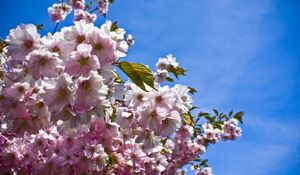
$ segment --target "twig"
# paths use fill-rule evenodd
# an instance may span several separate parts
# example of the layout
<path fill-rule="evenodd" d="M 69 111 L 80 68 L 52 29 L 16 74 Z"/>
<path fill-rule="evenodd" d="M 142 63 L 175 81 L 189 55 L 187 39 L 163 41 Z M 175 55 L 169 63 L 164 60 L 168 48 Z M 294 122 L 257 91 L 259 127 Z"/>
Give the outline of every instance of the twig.
<path fill-rule="evenodd" d="M 59 24 L 59 22 L 57 22 L 53 32 L 53 34 L 56 32 Z"/>
<path fill-rule="evenodd" d="M 98 7 L 95 8 L 88 13 L 91 13 L 95 11 L 98 10 Z"/>

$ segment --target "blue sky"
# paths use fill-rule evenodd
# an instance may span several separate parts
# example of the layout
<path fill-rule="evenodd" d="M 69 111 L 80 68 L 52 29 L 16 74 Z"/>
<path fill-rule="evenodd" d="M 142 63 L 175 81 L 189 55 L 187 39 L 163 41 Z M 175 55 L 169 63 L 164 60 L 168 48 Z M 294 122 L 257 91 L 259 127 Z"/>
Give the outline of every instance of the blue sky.
<path fill-rule="evenodd" d="M 222 143 L 210 147 L 205 155 L 209 159 L 209 163 L 212 167 L 215 175 L 241 175 L 245 174 L 264 175 L 300 175 L 300 169 L 300 79 L 300 21 L 300 0 L 220 0 L 216 1 L 206 0 L 191 0 L 187 1 L 177 0 L 128 0 L 124 1 L 116 0 L 116 4 L 112 5 L 108 17 L 113 20 L 118 20 L 119 25 L 124 27 L 136 37 L 136 44 L 129 52 L 127 60 L 146 63 L 152 68 L 158 57 L 164 56 L 169 53 L 174 53 L 183 68 L 188 69 L 187 76 L 179 80 L 179 83 L 187 84 L 198 89 L 198 93 L 194 96 L 195 104 L 205 110 L 216 108 L 226 112 L 232 109 L 246 111 L 243 136 L 239 141 Z M 52 31 L 55 25 L 49 21 L 47 9 L 54 1 L 40 1 L 28 0 L 26 1 L 5 1 L 1 3 L 1 12 L 0 37 L 5 38 L 10 28 L 14 28 L 18 23 L 31 23 L 38 24 L 43 23 L 45 31 Z M 97 23 L 101 23 L 104 19 L 100 19 Z M 70 20 L 63 23 L 70 24 Z"/>

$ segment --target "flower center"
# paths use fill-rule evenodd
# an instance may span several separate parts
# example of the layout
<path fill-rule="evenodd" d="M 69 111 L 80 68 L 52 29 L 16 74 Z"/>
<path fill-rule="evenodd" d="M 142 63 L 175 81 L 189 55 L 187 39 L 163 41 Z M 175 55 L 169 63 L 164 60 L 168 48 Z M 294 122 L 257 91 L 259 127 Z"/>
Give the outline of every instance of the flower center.
<path fill-rule="evenodd" d="M 138 100 L 141 101 L 142 101 L 143 98 L 143 94 L 138 94 L 137 97 Z"/>
<path fill-rule="evenodd" d="M 155 98 L 155 102 L 160 103 L 164 100 L 163 99 L 162 96 L 156 96 Z"/>
<path fill-rule="evenodd" d="M 29 49 L 33 47 L 33 41 L 31 40 L 26 40 L 25 42 L 24 40 L 23 46 L 27 49 Z"/>
<path fill-rule="evenodd" d="M 53 47 L 52 51 L 58 53 L 62 52 L 61 51 L 61 50 L 58 46 L 54 46 L 56 47 Z"/>
<path fill-rule="evenodd" d="M 4 71 L 0 71 L 0 79 L 4 79 L 5 75 Z"/>
<path fill-rule="evenodd" d="M 40 101 L 40 103 L 39 101 L 36 105 L 40 110 L 43 106 L 44 108 L 44 103 Z"/>
<path fill-rule="evenodd" d="M 58 93 L 58 97 L 62 99 L 66 97 L 68 93 L 66 89 L 60 89 Z"/>
<path fill-rule="evenodd" d="M 94 45 L 94 49 L 97 51 L 99 51 L 103 49 L 103 45 L 100 43 L 98 43 Z"/>
<path fill-rule="evenodd" d="M 88 65 L 89 57 L 81 57 L 77 62 L 82 66 Z"/>
<path fill-rule="evenodd" d="M 149 117 L 151 118 L 155 118 L 157 115 L 155 111 L 151 111 L 153 112 L 150 112 Z"/>
<path fill-rule="evenodd" d="M 23 86 L 19 86 L 17 89 L 19 93 L 24 93 L 25 89 Z"/>
<path fill-rule="evenodd" d="M 38 62 L 39 65 L 44 67 L 45 66 L 47 62 L 47 58 L 42 56 L 42 58 L 41 56 Z"/>
<path fill-rule="evenodd" d="M 81 86 L 84 90 L 88 91 L 90 88 L 90 84 L 88 80 L 85 80 L 81 82 Z"/>
<path fill-rule="evenodd" d="M 77 43 L 79 44 L 83 43 L 84 40 L 85 42 L 85 36 L 83 35 L 81 35 L 77 37 Z"/>

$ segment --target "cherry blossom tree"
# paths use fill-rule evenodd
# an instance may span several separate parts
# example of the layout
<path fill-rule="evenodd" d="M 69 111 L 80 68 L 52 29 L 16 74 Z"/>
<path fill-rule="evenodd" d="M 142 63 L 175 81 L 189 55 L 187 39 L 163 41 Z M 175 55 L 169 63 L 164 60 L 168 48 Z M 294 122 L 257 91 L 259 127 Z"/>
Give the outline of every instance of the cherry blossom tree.
<path fill-rule="evenodd" d="M 76 175 L 91 174 L 113 174 L 117 175 L 144 174 L 157 175 L 186 174 L 185 167 L 190 166 L 196 175 L 212 175 L 212 170 L 208 165 L 208 160 L 200 159 L 208 147 L 221 141 L 236 140 L 241 136 L 241 128 L 237 125 L 242 122 L 243 112 L 223 114 L 214 109 L 212 114 L 200 111 L 193 104 L 192 95 L 197 91 L 193 88 L 179 84 L 172 85 L 176 79 L 185 75 L 185 69 L 181 68 L 175 57 L 170 54 L 163 58 L 159 58 L 154 71 L 150 70 L 148 66 L 138 63 L 127 62 L 125 57 L 128 50 L 134 43 L 134 37 L 118 26 L 116 22 L 108 20 L 99 27 L 93 24 L 97 17 L 106 16 L 111 0 L 101 0 L 85 2 L 85 0 L 69 0 L 65 2 L 59 1 L 47 9 L 52 21 L 56 24 L 54 32 L 41 37 L 39 33 L 42 25 L 22 24 L 11 30 L 5 40 L 0 41 L 0 122 L 1 126 L 0 139 L 0 174 L 72 174 Z M 57 32 L 57 25 L 73 12 L 74 25 L 64 27 Z M 124 82 L 119 75 L 121 71 L 128 77 L 128 81 Z"/>

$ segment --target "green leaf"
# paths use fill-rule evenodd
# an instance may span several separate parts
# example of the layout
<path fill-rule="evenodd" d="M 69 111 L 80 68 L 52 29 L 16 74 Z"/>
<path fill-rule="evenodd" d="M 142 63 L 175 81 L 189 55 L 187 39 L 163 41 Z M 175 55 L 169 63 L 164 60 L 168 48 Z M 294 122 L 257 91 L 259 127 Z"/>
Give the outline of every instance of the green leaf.
<path fill-rule="evenodd" d="M 238 120 L 242 125 L 243 123 L 243 119 L 242 118 L 244 114 L 245 113 L 241 111 L 239 112 L 238 112 L 232 117 Z"/>
<path fill-rule="evenodd" d="M 145 91 L 147 91 L 145 87 L 144 83 L 156 90 L 156 89 L 154 86 L 154 82 L 153 75 L 150 69 L 145 66 L 145 65 L 137 63 L 131 63 L 124 61 L 122 62 L 120 62 L 118 66 L 136 85 Z"/>
<path fill-rule="evenodd" d="M 205 116 L 206 119 L 211 123 L 215 123 L 215 121 L 216 117 Z"/>
<path fill-rule="evenodd" d="M 107 165 L 109 167 L 110 167 L 114 164 L 118 164 L 119 163 L 116 157 L 110 153 L 108 148 L 104 148 L 105 153 L 107 154 L 109 159 Z"/>
<path fill-rule="evenodd" d="M 170 77 L 166 77 L 166 81 L 173 82 L 175 81 Z"/>
<path fill-rule="evenodd" d="M 190 87 L 188 87 L 189 91 L 189 93 L 194 94 L 198 91 L 194 88 Z"/>
<path fill-rule="evenodd" d="M 111 121 L 114 122 L 117 116 L 116 111 L 116 109 L 114 105 L 112 105 L 113 111 L 111 118 Z"/>
<path fill-rule="evenodd" d="M 169 138 L 163 138 L 165 139 L 161 139 L 160 141 L 164 146 L 165 144 L 168 139 Z"/>
<path fill-rule="evenodd" d="M 206 160 L 202 160 L 202 163 L 201 161 L 200 166 L 208 167 L 207 166 L 209 165 L 207 165 L 208 159 L 204 159 Z"/>
<path fill-rule="evenodd" d="M 36 25 L 37 30 L 39 31 L 43 31 L 43 24 L 40 24 Z"/>
<path fill-rule="evenodd" d="M 182 68 L 178 66 L 179 67 L 175 67 L 171 66 L 169 72 L 173 73 L 176 78 L 178 78 L 179 75 L 186 75 L 184 73 L 187 71 Z"/>
<path fill-rule="evenodd" d="M 189 110 L 191 111 L 199 108 L 200 107 L 194 106 Z"/>
<path fill-rule="evenodd" d="M 114 0 L 109 0 L 107 1 L 111 4 L 114 3 Z"/>
<path fill-rule="evenodd" d="M 231 117 L 233 115 L 233 111 L 232 109 L 229 113 L 229 117 Z"/>
<path fill-rule="evenodd" d="M 115 78 L 114 82 L 117 83 L 121 83 L 119 84 L 124 83 L 121 78 L 117 73 L 118 72 L 113 71 L 113 75 L 114 73 Z"/>
<path fill-rule="evenodd" d="M 215 109 L 213 109 L 214 112 L 217 117 L 219 114 L 219 112 Z"/>
<path fill-rule="evenodd" d="M 165 153 L 170 154 L 172 153 L 166 148 L 164 146 L 160 152 L 162 154 L 167 154 Z"/>
<path fill-rule="evenodd" d="M 183 113 L 183 117 L 182 115 L 184 123 L 189 124 L 187 125 L 194 126 L 195 124 L 195 123 L 193 119 L 193 116 L 189 113 L 185 113 L 184 115 Z"/>
<path fill-rule="evenodd" d="M 142 79 L 144 83 L 151 87 L 151 88 L 156 89 L 154 86 L 154 80 L 152 72 L 149 68 L 142 64 L 136 63 L 131 63 L 131 64 L 133 68 Z"/>
<path fill-rule="evenodd" d="M 214 126 L 219 129 L 222 130 L 223 122 L 222 121 L 218 121 L 214 123 L 216 124 Z"/>
<path fill-rule="evenodd" d="M 94 2 L 90 1 L 85 5 L 85 10 L 91 10 L 92 3 Z"/>
<path fill-rule="evenodd" d="M 117 28 L 118 30 L 117 21 L 116 21 L 114 22 L 113 22 L 111 27 L 111 31 L 115 31 Z"/>
<path fill-rule="evenodd" d="M 210 116 L 210 114 L 205 112 L 200 112 L 198 115 L 198 117 L 209 116 Z"/>

